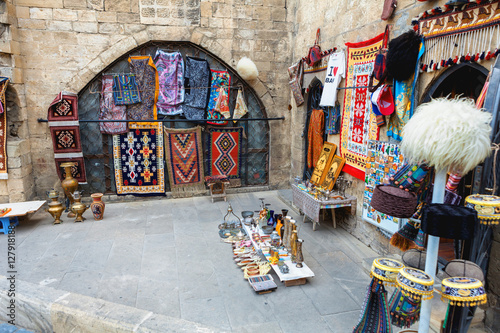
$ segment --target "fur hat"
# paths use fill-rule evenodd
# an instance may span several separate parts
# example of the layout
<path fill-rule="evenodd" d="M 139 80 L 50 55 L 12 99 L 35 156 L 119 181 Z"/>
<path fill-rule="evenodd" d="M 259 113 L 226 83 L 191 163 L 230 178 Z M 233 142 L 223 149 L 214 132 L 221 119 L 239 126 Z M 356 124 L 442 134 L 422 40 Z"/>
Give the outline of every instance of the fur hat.
<path fill-rule="evenodd" d="M 491 127 L 491 114 L 477 109 L 472 99 L 466 98 L 449 99 L 445 98 L 439 98 L 418 106 L 415 114 L 407 123 L 403 129 L 403 139 L 401 145 L 401 150 L 405 157 L 414 163 L 424 162 L 430 166 L 434 166 L 437 170 L 458 171 L 466 174 L 484 160 L 491 152 L 491 143 L 490 139 Z"/>
<path fill-rule="evenodd" d="M 413 73 L 414 73 L 419 51 L 421 41 L 421 37 L 412 29 L 396 38 L 392 39 L 389 43 L 386 64 L 386 69 L 389 75 L 390 76 L 399 81 L 404 81 L 410 78 Z"/>
<path fill-rule="evenodd" d="M 255 80 L 258 76 L 259 73 L 257 68 L 255 64 L 252 60 L 247 57 L 242 57 L 239 61 L 236 67 L 238 74 L 245 80 Z"/>

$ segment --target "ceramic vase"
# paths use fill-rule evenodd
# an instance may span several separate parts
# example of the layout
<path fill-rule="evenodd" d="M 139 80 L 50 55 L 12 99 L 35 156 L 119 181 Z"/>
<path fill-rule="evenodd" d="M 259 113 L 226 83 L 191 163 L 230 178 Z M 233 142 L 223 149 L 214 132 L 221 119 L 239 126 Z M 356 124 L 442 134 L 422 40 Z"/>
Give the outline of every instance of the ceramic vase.
<path fill-rule="evenodd" d="M 302 268 L 303 266 L 303 259 L 304 261 L 302 250 L 302 246 L 304 241 L 302 239 L 298 239 L 296 243 L 296 248 L 297 246 L 296 253 L 296 267 L 298 268 Z"/>
<path fill-rule="evenodd" d="M 74 178 L 72 177 L 71 168 L 75 166 L 75 162 L 66 162 L 61 164 L 61 165 L 65 170 L 65 178 L 61 183 L 63 189 L 66 196 L 69 200 L 69 205 L 67 206 L 71 207 L 75 201 L 73 197 L 73 193 L 77 190 L 78 186 L 78 181 Z M 68 218 L 69 216 L 71 218 L 76 216 L 71 210 L 68 214 Z"/>
<path fill-rule="evenodd" d="M 90 195 L 92 196 L 93 201 L 90 206 L 93 215 L 95 220 L 102 220 L 103 218 L 105 208 L 105 204 L 102 200 L 103 193 L 95 193 Z"/>

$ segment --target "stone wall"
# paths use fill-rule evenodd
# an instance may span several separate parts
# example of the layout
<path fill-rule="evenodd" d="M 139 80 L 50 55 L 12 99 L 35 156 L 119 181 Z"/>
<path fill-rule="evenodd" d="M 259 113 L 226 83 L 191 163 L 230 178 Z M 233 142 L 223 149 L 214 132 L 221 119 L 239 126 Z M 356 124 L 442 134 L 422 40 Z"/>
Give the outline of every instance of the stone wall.
<path fill-rule="evenodd" d="M 263 102 L 270 117 L 287 116 L 288 95 L 286 70 L 291 58 L 290 40 L 292 24 L 285 7 L 286 0 L 53 0 L 11 0 L 7 3 L 10 13 L 3 16 L 17 39 L 11 53 L 19 55 L 12 55 L 12 74 L 6 69 L 2 74 L 13 77 L 11 88 L 17 91 L 18 111 L 9 110 L 9 120 L 19 128 L 17 137 L 9 137 L 9 157 L 12 164 L 12 180 L 0 182 L 0 202 L 20 201 L 37 197 L 44 198 L 46 190 L 59 185 L 54 162 L 51 138 L 47 123 L 38 123 L 37 118 L 46 118 L 47 107 L 60 90 L 79 91 L 94 77 L 116 59 L 138 46 L 152 40 L 177 41 L 190 41 L 202 46 L 233 67 L 242 56 L 247 56 L 255 62 L 260 72 L 258 79 L 250 83 Z M 270 188 L 282 187 L 289 182 L 290 154 L 288 138 L 290 120 L 270 122 Z M 15 172 L 15 156 L 24 158 L 22 172 Z M 11 192 L 11 182 L 14 190 L 7 196 L 2 196 L 6 186 Z M 30 139 L 23 144 L 16 142 L 23 138 Z M 29 186 L 23 182 L 29 177 Z"/>

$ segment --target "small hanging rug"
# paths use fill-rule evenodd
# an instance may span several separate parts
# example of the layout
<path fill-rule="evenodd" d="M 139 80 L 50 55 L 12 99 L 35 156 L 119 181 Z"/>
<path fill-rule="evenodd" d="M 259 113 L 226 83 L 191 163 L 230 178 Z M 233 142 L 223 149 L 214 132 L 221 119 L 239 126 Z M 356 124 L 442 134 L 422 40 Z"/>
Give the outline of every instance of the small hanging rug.
<path fill-rule="evenodd" d="M 235 179 L 240 178 L 241 166 L 241 147 L 243 128 L 241 127 L 234 128 L 209 128 L 210 137 L 209 154 L 209 175 L 214 176 L 226 176 L 231 179 Z"/>

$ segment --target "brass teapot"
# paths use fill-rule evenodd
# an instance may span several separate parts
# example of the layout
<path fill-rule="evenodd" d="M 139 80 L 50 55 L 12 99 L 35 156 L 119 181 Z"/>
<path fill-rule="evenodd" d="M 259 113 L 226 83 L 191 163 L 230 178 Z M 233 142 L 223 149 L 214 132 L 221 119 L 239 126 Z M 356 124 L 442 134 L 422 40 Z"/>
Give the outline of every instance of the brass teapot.
<path fill-rule="evenodd" d="M 72 204 L 70 209 L 76 216 L 75 222 L 82 222 L 86 219 L 81 215 L 90 207 L 80 202 L 82 201 L 81 200 L 81 195 L 79 191 L 74 191 L 72 195 L 73 199 L 74 199 L 74 203 Z"/>
<path fill-rule="evenodd" d="M 59 196 L 59 192 L 57 190 L 53 189 L 50 191 L 46 192 L 49 199 L 53 200 L 47 204 L 50 207 L 45 210 L 50 213 L 53 216 L 54 220 L 53 224 L 59 224 L 63 221 L 60 219 L 61 215 L 65 208 L 62 203 L 61 204 L 58 200 Z"/>

